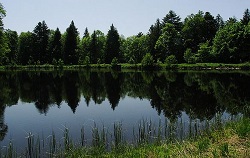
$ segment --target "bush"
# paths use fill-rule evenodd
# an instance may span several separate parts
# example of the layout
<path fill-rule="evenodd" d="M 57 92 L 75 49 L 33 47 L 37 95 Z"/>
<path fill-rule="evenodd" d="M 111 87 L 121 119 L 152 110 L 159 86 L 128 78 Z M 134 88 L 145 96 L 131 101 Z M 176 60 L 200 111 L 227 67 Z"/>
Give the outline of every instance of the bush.
<path fill-rule="evenodd" d="M 135 62 L 133 58 L 131 57 L 129 61 L 127 62 L 130 64 L 135 64 Z"/>
<path fill-rule="evenodd" d="M 64 63 L 65 62 L 61 59 L 58 60 L 58 65 L 59 67 L 63 67 Z"/>
<path fill-rule="evenodd" d="M 84 65 L 89 66 L 90 64 L 90 60 L 89 56 L 86 56 L 84 61 Z"/>
<path fill-rule="evenodd" d="M 58 64 L 55 58 L 53 58 L 52 63 L 52 65 L 56 66 Z"/>
<path fill-rule="evenodd" d="M 168 64 L 177 64 L 178 63 L 176 58 L 175 55 L 171 55 L 169 56 L 165 59 L 165 63 Z"/>
<path fill-rule="evenodd" d="M 192 50 L 188 48 L 185 52 L 184 55 L 184 59 L 187 63 L 192 64 L 194 64 L 196 62 L 195 55 L 192 51 Z"/>
<path fill-rule="evenodd" d="M 101 59 L 99 57 L 97 60 L 97 64 L 100 65 L 101 63 Z"/>
<path fill-rule="evenodd" d="M 149 53 L 147 53 L 143 58 L 141 62 L 142 66 L 145 66 L 143 67 L 148 66 L 153 66 L 153 62 L 154 64 L 153 59 L 153 58 L 151 54 Z"/>
<path fill-rule="evenodd" d="M 115 56 L 112 60 L 111 64 L 112 68 L 113 66 L 117 66 L 118 64 L 118 60 Z"/>

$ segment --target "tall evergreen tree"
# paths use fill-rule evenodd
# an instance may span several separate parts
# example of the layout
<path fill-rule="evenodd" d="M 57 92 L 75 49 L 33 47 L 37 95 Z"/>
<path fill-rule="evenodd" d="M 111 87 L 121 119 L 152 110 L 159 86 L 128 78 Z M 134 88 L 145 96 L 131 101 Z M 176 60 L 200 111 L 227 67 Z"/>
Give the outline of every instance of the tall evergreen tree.
<path fill-rule="evenodd" d="M 225 23 L 223 19 L 220 14 L 218 14 L 215 19 L 216 21 L 216 25 L 218 31 L 220 28 L 224 27 Z"/>
<path fill-rule="evenodd" d="M 41 21 L 43 22 L 39 22 L 33 31 L 34 39 L 34 49 L 33 51 L 34 55 L 33 55 L 35 62 L 39 61 L 43 64 L 48 62 L 50 57 L 49 52 L 47 50 L 48 46 L 49 34 L 50 32 L 45 21 Z"/>
<path fill-rule="evenodd" d="M 90 61 L 92 64 L 96 64 L 97 63 L 97 59 L 99 55 L 98 56 L 97 43 L 97 39 L 96 32 L 95 30 L 91 36 L 90 49 Z"/>
<path fill-rule="evenodd" d="M 161 34 L 161 28 L 162 30 L 161 24 L 159 19 L 157 19 L 156 23 L 150 27 L 148 35 L 149 37 L 149 47 L 150 53 L 153 57 L 154 61 L 156 62 L 160 56 L 160 54 L 156 51 L 155 46 L 157 41 Z"/>
<path fill-rule="evenodd" d="M 250 21 L 250 14 L 249 9 L 246 9 L 244 13 L 243 17 L 241 21 L 244 25 L 247 25 Z"/>
<path fill-rule="evenodd" d="M 166 23 L 169 23 L 174 25 L 176 30 L 180 31 L 182 27 L 182 25 L 181 18 L 178 16 L 177 15 L 173 10 L 170 10 L 168 14 L 163 18 L 162 23 L 162 27 L 165 27 Z"/>
<path fill-rule="evenodd" d="M 68 28 L 67 27 L 66 34 L 64 48 L 64 60 L 65 64 L 77 64 L 78 62 L 78 57 L 76 52 L 77 50 L 78 41 L 77 43 L 78 33 L 77 28 L 75 26 L 73 20 Z"/>
<path fill-rule="evenodd" d="M 83 39 L 85 37 L 89 37 L 90 36 L 88 30 L 88 28 L 86 27 L 84 32 Z"/>
<path fill-rule="evenodd" d="M 61 37 L 61 33 L 58 27 L 52 36 L 52 40 L 49 42 L 52 42 L 48 45 L 50 46 L 49 51 L 51 54 L 51 59 L 54 59 L 58 61 L 60 59 L 62 59 L 62 48 Z"/>
<path fill-rule="evenodd" d="M 204 36 L 205 40 L 208 41 L 212 42 L 212 40 L 214 37 L 217 31 L 217 24 L 216 19 L 209 13 L 211 12 L 206 12 L 204 16 L 205 21 Z"/>
<path fill-rule="evenodd" d="M 117 57 L 115 58 L 119 59 L 120 47 L 119 35 L 117 30 L 114 26 L 113 24 L 112 24 L 109 31 L 108 31 L 106 44 L 105 59 L 105 63 L 110 64 L 113 59 L 113 58 Z"/>

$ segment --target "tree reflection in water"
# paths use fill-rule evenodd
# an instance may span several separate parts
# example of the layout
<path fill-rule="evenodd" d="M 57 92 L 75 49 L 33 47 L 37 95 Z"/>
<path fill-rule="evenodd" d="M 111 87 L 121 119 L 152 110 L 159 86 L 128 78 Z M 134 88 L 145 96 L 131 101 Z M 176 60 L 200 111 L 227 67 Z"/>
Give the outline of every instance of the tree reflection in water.
<path fill-rule="evenodd" d="M 172 120 L 176 120 L 184 111 L 190 118 L 203 120 L 213 118 L 217 112 L 222 112 L 226 111 L 232 114 L 236 114 L 241 113 L 250 115 L 250 94 L 250 85 L 249 74 L 245 73 L 197 72 L 183 72 L 179 73 L 173 72 L 118 72 L 114 71 L 108 72 L 85 70 L 87 71 L 64 71 L 42 72 L 1 72 L 0 75 L 0 140 L 2 140 L 8 131 L 8 127 L 4 122 L 4 113 L 6 106 L 17 105 L 19 98 L 21 102 L 33 103 L 41 114 L 47 114 L 51 106 L 56 106 L 60 107 L 61 103 L 65 101 L 75 114 L 81 98 L 84 98 L 87 106 L 91 100 L 96 104 L 102 104 L 107 98 L 113 111 L 119 105 L 120 99 L 128 96 L 134 98 L 146 99 L 150 101 L 151 106 L 159 113 Z"/>

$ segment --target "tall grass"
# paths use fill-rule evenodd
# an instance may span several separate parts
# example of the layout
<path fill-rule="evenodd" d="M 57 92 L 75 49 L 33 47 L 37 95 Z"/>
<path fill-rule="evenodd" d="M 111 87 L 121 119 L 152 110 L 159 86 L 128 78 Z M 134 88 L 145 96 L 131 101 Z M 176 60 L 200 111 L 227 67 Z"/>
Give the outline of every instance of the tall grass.
<path fill-rule="evenodd" d="M 47 157 L 64 157 L 72 155 L 72 149 L 76 154 L 78 150 L 82 153 L 83 151 L 91 155 L 101 155 L 109 152 L 120 153 L 124 152 L 124 148 L 127 148 L 131 146 L 138 147 L 150 144 L 161 145 L 163 142 L 171 144 L 180 142 L 191 139 L 200 141 L 197 142 L 197 149 L 199 154 L 205 152 L 211 147 L 211 140 L 207 138 L 201 139 L 201 136 L 208 135 L 214 131 L 221 129 L 226 125 L 232 127 L 241 137 L 249 136 L 250 132 L 250 120 L 243 118 L 240 119 L 236 118 L 229 118 L 238 121 L 238 124 L 230 123 L 226 124 L 220 113 L 214 119 L 201 121 L 199 120 L 190 120 L 186 122 L 182 120 L 167 120 L 169 119 L 161 120 L 160 118 L 158 122 L 154 122 L 150 119 L 142 119 L 137 122 L 133 128 L 132 135 L 132 140 L 126 140 L 125 137 L 127 131 L 122 122 L 115 122 L 112 129 L 108 129 L 104 124 L 100 125 L 94 122 L 91 130 L 92 134 L 91 142 L 87 141 L 85 134 L 85 128 L 83 125 L 80 132 L 80 140 L 78 143 L 74 143 L 72 138 L 71 138 L 69 129 L 66 126 L 62 131 L 64 136 L 59 140 L 54 131 L 45 139 L 43 135 L 41 140 L 39 136 L 36 136 L 32 133 L 28 133 L 26 139 L 27 144 L 24 152 L 17 153 L 11 140 L 8 146 L 6 146 L 6 150 L 1 150 L 0 157 L 22 157 L 22 156 L 30 158 Z M 224 156 L 229 155 L 229 147 L 227 143 L 221 145 L 213 152 L 215 155 L 219 153 Z M 212 135 L 213 139 L 216 140 L 215 136 Z"/>

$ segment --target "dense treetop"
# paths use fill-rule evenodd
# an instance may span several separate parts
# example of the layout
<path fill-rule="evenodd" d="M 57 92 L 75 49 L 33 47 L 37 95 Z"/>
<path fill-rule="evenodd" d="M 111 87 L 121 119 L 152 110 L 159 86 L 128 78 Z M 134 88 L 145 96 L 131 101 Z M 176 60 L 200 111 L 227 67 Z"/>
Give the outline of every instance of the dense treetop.
<path fill-rule="evenodd" d="M 157 19 L 155 23 L 150 26 L 147 34 L 138 33 L 137 35 L 125 38 L 119 35 L 117 28 L 112 24 L 106 35 L 98 29 L 94 31 L 90 34 L 87 27 L 81 39 L 73 20 L 64 33 L 60 32 L 59 28 L 54 29 L 49 29 L 45 21 L 39 22 L 34 28 L 33 32 L 23 32 L 18 35 L 16 31 L 9 30 L 5 30 L 2 19 L 6 16 L 6 12 L 0 2 L 0 65 L 12 65 L 14 64 L 21 65 L 51 64 L 55 65 L 60 64 L 73 65 L 78 64 L 83 65 L 107 63 L 105 64 L 118 63 L 125 63 L 136 64 L 145 61 L 148 63 L 162 63 L 172 61 L 173 58 L 175 62 L 181 63 L 185 62 L 190 63 L 211 62 L 236 63 L 249 62 L 250 58 L 250 13 L 248 8 L 243 13 L 242 19 L 238 20 L 232 17 L 225 22 L 220 15 L 213 16 L 210 12 L 199 11 L 198 13 L 189 15 L 182 21 L 180 17 L 174 11 L 170 10 L 162 20 Z"/>

